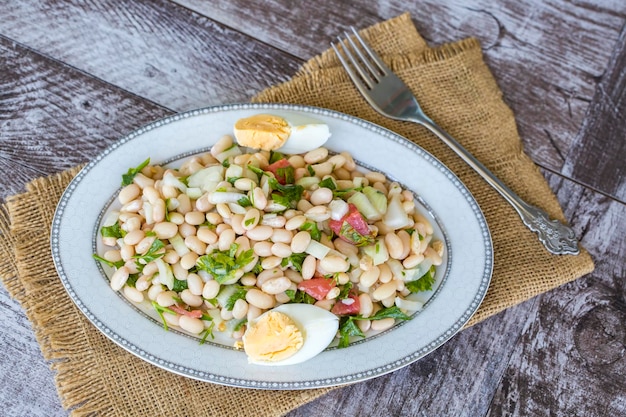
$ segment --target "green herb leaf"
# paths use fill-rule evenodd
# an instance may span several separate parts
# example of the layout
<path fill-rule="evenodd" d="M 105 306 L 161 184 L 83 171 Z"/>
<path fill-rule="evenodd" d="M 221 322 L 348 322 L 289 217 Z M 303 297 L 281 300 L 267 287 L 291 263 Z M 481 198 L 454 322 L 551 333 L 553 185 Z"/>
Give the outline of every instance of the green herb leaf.
<path fill-rule="evenodd" d="M 120 185 L 125 186 L 130 185 L 133 181 L 134 177 L 144 168 L 149 164 L 150 160 L 150 157 L 143 162 L 141 164 L 134 168 L 129 168 L 129 169 L 126 174 L 122 174 L 122 184 Z"/>
<path fill-rule="evenodd" d="M 287 184 L 293 184 L 295 181 L 295 170 L 293 166 L 290 165 L 284 168 L 278 168 L 276 171 L 276 177 L 278 178 L 282 178 L 284 183 Z"/>
<path fill-rule="evenodd" d="M 112 262 L 105 259 L 96 254 L 93 254 L 92 257 L 96 260 L 101 262 L 113 268 L 117 269 L 123 266 L 124 266 L 125 262 L 122 260 L 116 262 Z"/>
<path fill-rule="evenodd" d="M 348 281 L 341 289 L 340 293 L 337 298 L 337 300 L 342 300 L 348 298 L 349 295 L 351 290 L 352 290 L 353 286 L 352 282 Z"/>
<path fill-rule="evenodd" d="M 307 255 L 306 253 L 294 253 L 288 257 L 283 259 L 280 266 L 285 267 L 292 265 L 298 272 L 302 272 L 302 264 Z"/>
<path fill-rule="evenodd" d="M 209 336 L 213 339 L 215 338 L 213 331 L 215 324 L 214 322 L 211 322 L 209 326 L 201 333 L 202 337 L 200 341 L 200 345 L 204 344 Z"/>
<path fill-rule="evenodd" d="M 324 187 L 332 190 L 336 190 L 336 184 L 332 177 L 327 177 L 319 183 L 319 187 Z"/>
<path fill-rule="evenodd" d="M 285 155 L 279 152 L 271 151 L 270 152 L 269 164 L 271 164 L 278 161 L 282 159 L 285 159 Z"/>
<path fill-rule="evenodd" d="M 252 206 L 252 202 L 246 195 L 238 200 L 238 204 L 243 207 L 247 207 Z"/>
<path fill-rule="evenodd" d="M 115 223 L 114 225 L 101 227 L 100 232 L 103 238 L 104 237 L 108 237 L 117 238 L 115 239 L 123 238 L 127 232 L 122 229 L 121 228 L 119 223 Z"/>
<path fill-rule="evenodd" d="M 244 287 L 237 287 L 237 289 L 228 299 L 224 308 L 229 311 L 232 311 L 237 300 L 241 299 L 245 299 L 248 289 Z"/>
<path fill-rule="evenodd" d="M 286 290 L 285 293 L 290 299 L 290 302 L 294 303 L 305 304 L 315 304 L 317 300 L 305 292 L 298 290 Z"/>
<path fill-rule="evenodd" d="M 432 287 L 435 282 L 435 272 L 436 270 L 434 266 L 431 267 L 423 276 L 416 280 L 410 281 L 405 282 L 405 287 L 412 293 L 432 290 Z"/>
<path fill-rule="evenodd" d="M 272 195 L 272 200 L 288 208 L 295 208 L 298 202 L 302 197 L 304 189 L 301 185 L 291 184 L 284 185 L 280 184 L 275 178 L 270 177 L 268 180 L 270 187 L 275 191 Z"/>
<path fill-rule="evenodd" d="M 259 177 L 265 174 L 265 171 L 253 165 L 249 164 L 245 166 L 248 167 L 246 168 L 258 175 Z"/>
<path fill-rule="evenodd" d="M 306 222 L 301 225 L 299 229 L 303 231 L 309 231 L 311 238 L 319 242 L 321 238 L 321 233 L 318 227 L 316 222 Z"/>
<path fill-rule="evenodd" d="M 350 337 L 357 336 L 365 338 L 365 334 L 360 330 L 355 321 L 355 316 L 350 316 L 343 318 L 340 324 L 339 329 L 340 338 L 338 346 L 340 348 L 344 348 L 348 346 L 350 342 Z"/>
<path fill-rule="evenodd" d="M 311 165 L 307 165 L 307 169 L 309 174 L 311 175 L 309 176 L 315 176 L 315 171 Z"/>
<path fill-rule="evenodd" d="M 177 292 L 181 292 L 186 289 L 188 289 L 188 282 L 185 280 L 179 280 L 175 278 L 174 279 L 174 284 L 172 290 L 173 291 Z"/>
<path fill-rule="evenodd" d="M 142 255 L 135 255 L 132 257 L 136 260 L 135 262 L 139 269 L 142 270 L 144 266 L 150 262 L 162 257 L 166 252 L 160 250 L 165 247 L 164 242 L 159 239 L 155 239 L 146 253 Z"/>
<path fill-rule="evenodd" d="M 409 320 L 411 316 L 409 316 L 404 313 L 396 306 L 385 308 L 378 311 L 372 316 L 368 317 L 369 320 L 379 320 L 389 318 L 393 318 L 399 320 Z"/>
<path fill-rule="evenodd" d="M 223 251 L 218 250 L 206 255 L 201 256 L 196 263 L 197 267 L 210 273 L 218 283 L 222 284 L 236 277 L 237 272 L 254 260 L 254 253 L 252 248 L 235 256 L 239 245 L 233 243 L 229 250 Z"/>
<path fill-rule="evenodd" d="M 152 305 L 160 317 L 162 321 L 164 326 L 163 326 L 166 331 L 168 330 L 168 326 L 166 321 L 164 317 L 164 313 L 175 315 L 177 314 L 172 310 L 166 307 L 163 307 L 159 305 L 156 301 L 152 301 Z"/>

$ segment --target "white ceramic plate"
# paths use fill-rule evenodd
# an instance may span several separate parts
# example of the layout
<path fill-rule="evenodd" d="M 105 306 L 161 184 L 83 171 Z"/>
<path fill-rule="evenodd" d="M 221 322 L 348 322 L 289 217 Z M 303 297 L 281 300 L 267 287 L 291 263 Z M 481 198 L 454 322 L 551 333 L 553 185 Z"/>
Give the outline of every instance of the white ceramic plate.
<path fill-rule="evenodd" d="M 231 386 L 265 389 L 302 389 L 347 384 L 379 376 L 410 364 L 443 344 L 462 328 L 479 306 L 488 288 L 492 269 L 492 246 L 489 231 L 482 213 L 471 194 L 452 172 L 434 157 L 406 139 L 378 126 L 354 117 L 324 109 L 302 106 L 270 104 L 241 104 L 206 108 L 175 115 L 152 123 L 125 136 L 88 164 L 70 184 L 60 200 L 53 222 L 51 242 L 53 258 L 61 280 L 75 304 L 104 335 L 139 358 L 169 371 L 195 379 Z M 91 256 L 97 249 L 99 223 L 119 190 L 121 175 L 150 156 L 152 163 L 172 163 L 207 149 L 224 134 L 230 134 L 236 120 L 261 112 L 308 115 L 328 124 L 333 135 L 326 146 L 333 151 L 349 151 L 362 167 L 381 171 L 415 193 L 421 205 L 420 210 L 432 219 L 438 237 L 446 242 L 444 265 L 438 268 L 436 291 L 422 296 L 428 298 L 423 310 L 404 322 L 383 333 L 354 343 L 345 349 L 330 348 L 311 360 L 299 365 L 271 367 L 250 365 L 244 352 L 216 342 L 199 345 L 198 339 L 176 331 L 164 331 L 159 320 L 139 309 L 110 289 L 104 269 Z"/>

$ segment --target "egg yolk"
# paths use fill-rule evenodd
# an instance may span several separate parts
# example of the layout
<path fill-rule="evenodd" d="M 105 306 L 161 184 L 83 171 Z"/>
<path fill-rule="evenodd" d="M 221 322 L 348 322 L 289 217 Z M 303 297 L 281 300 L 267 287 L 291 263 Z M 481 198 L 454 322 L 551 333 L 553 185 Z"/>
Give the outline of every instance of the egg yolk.
<path fill-rule="evenodd" d="M 235 123 L 234 132 L 236 138 L 239 145 L 257 149 L 268 150 L 276 149 L 282 146 L 287 140 L 291 133 L 291 128 L 288 123 L 284 118 L 278 116 L 267 114 L 258 114 L 249 117 L 240 119 Z"/>
<path fill-rule="evenodd" d="M 290 318 L 285 314 L 278 312 L 271 311 L 263 315 L 263 316 L 247 330 L 244 340 L 244 349 L 246 353 L 251 361 L 277 362 L 288 358 L 293 355 L 303 347 L 303 337 L 301 332 Z"/>

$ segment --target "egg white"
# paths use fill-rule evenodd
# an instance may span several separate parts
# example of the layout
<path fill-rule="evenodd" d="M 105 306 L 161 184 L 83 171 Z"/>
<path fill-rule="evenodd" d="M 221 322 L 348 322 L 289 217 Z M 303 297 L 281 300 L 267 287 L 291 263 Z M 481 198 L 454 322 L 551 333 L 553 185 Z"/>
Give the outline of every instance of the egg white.
<path fill-rule="evenodd" d="M 249 358 L 250 363 L 259 365 L 278 366 L 291 365 L 301 363 L 312 358 L 325 350 L 335 337 L 338 329 L 339 321 L 337 316 L 328 311 L 316 306 L 305 304 L 283 304 L 263 314 L 266 314 L 270 311 L 280 312 L 290 317 L 301 332 L 303 337 L 303 347 L 291 356 L 281 361 L 272 362 L 264 361 L 256 361 Z M 260 315 L 252 324 L 259 320 L 264 315 Z"/>
<path fill-rule="evenodd" d="M 290 136 L 287 140 L 281 147 L 276 150 L 279 152 L 289 154 L 298 154 L 305 153 L 324 145 L 327 142 L 331 135 L 328 125 L 321 123 L 314 123 L 295 125 L 291 123 L 289 119 L 286 119 L 291 128 Z"/>

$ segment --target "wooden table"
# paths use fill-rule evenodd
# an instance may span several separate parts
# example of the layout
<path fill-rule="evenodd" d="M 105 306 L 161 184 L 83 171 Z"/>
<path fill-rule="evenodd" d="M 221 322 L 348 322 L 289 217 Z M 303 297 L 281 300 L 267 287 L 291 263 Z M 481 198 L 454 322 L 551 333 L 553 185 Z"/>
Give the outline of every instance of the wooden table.
<path fill-rule="evenodd" d="M 289 416 L 387 416 L 391 415 L 520 416 L 626 416 L 626 148 L 626 1 L 567 2 L 562 0 L 450 1 L 324 1 L 318 2 L 218 0 L 73 1 L 0 1 L 0 198 L 20 192 L 28 180 L 86 162 L 123 134 L 154 119 L 183 110 L 231 102 L 244 102 L 260 90 L 289 78 L 305 60 L 326 49 L 337 33 L 351 24 L 361 28 L 409 10 L 422 35 L 433 45 L 473 35 L 481 40 L 487 61 L 516 117 L 525 149 L 542 171 L 563 206 L 566 216 L 596 261 L 596 272 L 512 308 L 462 332 L 429 356 L 397 372 L 338 390 L 293 412 Z M 0 414 L 7 416 L 65 416 L 54 387 L 53 375 L 44 361 L 22 308 L 1 289 L 0 294 L 0 381 Z"/>

